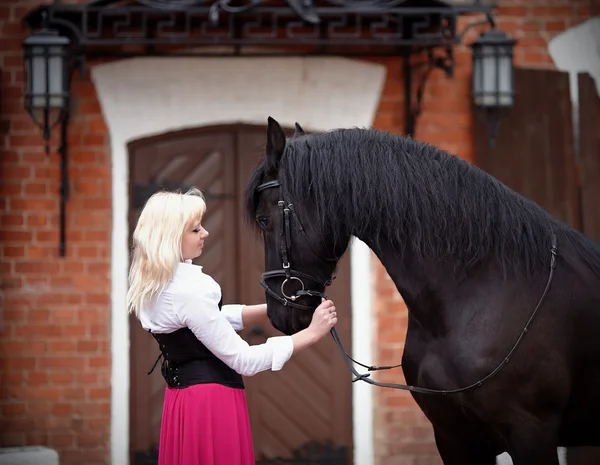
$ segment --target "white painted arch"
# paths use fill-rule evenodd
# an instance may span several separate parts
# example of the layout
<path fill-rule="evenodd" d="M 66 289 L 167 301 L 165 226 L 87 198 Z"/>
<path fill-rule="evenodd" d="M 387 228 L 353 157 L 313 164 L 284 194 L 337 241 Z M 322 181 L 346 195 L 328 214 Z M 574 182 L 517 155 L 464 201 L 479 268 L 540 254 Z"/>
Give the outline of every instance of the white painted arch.
<path fill-rule="evenodd" d="M 128 159 L 127 144 L 136 139 L 181 129 L 211 125 L 240 123 L 265 125 L 268 116 L 272 116 L 285 126 L 292 126 L 297 121 L 307 130 L 328 130 L 339 127 L 369 127 L 373 123 L 385 79 L 386 69 L 381 65 L 336 57 L 188 58 L 158 58 L 143 57 L 97 65 L 92 70 L 92 77 L 109 132 L 112 165 L 111 330 L 112 371 L 111 378 L 111 464 L 128 465 L 129 411 L 129 328 L 126 304 L 128 254 Z M 371 328 L 372 286 L 363 285 L 371 282 L 371 252 L 364 243 L 354 239 L 350 249 L 351 259 L 352 333 L 353 356 L 361 360 L 372 360 L 371 333 L 363 328 Z M 353 383 L 353 407 L 354 461 L 355 465 L 369 465 L 373 463 L 372 389 L 366 383 Z"/>

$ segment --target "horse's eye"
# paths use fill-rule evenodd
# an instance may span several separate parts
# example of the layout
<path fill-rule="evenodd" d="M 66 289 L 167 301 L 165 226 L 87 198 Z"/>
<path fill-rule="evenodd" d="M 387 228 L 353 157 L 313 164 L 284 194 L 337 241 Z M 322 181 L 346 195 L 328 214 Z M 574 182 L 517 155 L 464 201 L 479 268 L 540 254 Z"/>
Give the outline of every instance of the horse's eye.
<path fill-rule="evenodd" d="M 269 222 L 269 218 L 266 216 L 261 216 L 257 218 L 257 221 L 259 225 L 262 229 L 264 229 L 268 226 Z"/>

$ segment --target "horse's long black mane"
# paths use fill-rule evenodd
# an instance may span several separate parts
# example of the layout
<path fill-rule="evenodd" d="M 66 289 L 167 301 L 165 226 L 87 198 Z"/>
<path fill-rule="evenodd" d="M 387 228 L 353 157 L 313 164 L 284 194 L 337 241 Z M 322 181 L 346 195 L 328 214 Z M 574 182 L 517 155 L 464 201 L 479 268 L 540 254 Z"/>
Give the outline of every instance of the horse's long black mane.
<path fill-rule="evenodd" d="M 505 271 L 510 270 L 532 276 L 540 272 L 547 273 L 553 232 L 577 246 L 584 261 L 600 274 L 600 246 L 554 219 L 538 206 L 517 194 L 477 167 L 431 145 L 385 132 L 352 128 L 301 136 L 288 140 L 278 173 L 284 196 L 298 208 L 309 204 L 314 210 L 311 220 L 320 231 L 331 231 L 331 225 L 347 225 L 352 235 L 376 244 L 377 239 L 391 241 L 399 254 L 410 248 L 416 259 L 434 265 L 450 264 L 463 273 L 495 257 Z M 260 164 L 246 189 L 246 216 L 253 223 L 257 204 L 256 189 L 265 178 L 264 164 Z"/>

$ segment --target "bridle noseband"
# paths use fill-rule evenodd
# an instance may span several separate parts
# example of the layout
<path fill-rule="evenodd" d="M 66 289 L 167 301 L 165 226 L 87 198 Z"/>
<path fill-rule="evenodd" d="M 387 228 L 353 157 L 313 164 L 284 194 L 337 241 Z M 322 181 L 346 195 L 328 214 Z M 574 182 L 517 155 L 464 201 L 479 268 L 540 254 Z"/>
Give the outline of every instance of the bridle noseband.
<path fill-rule="evenodd" d="M 280 233 L 282 237 L 280 252 L 282 268 L 278 270 L 267 271 L 262 274 L 262 278 L 261 285 L 269 295 L 285 306 L 297 308 L 303 310 L 314 310 L 314 307 L 301 304 L 296 302 L 300 297 L 320 297 L 326 299 L 325 288 L 329 286 L 335 278 L 334 273 L 326 282 L 322 284 L 323 292 L 311 289 L 307 289 L 303 280 L 309 280 L 319 284 L 320 280 L 309 274 L 293 269 L 289 259 L 289 253 L 291 249 L 291 219 L 292 217 L 299 231 L 304 234 L 304 229 L 294 211 L 293 204 L 284 202 L 280 197 L 278 203 L 280 222 Z M 266 282 L 270 278 L 284 277 L 285 278 L 280 287 L 280 294 L 272 290 Z M 272 180 L 264 183 L 258 186 L 257 193 L 270 188 L 280 187 L 279 180 Z M 286 285 L 295 281 L 301 288 L 290 295 L 286 291 Z M 324 259 L 320 257 L 322 261 L 337 261 L 337 259 Z"/>

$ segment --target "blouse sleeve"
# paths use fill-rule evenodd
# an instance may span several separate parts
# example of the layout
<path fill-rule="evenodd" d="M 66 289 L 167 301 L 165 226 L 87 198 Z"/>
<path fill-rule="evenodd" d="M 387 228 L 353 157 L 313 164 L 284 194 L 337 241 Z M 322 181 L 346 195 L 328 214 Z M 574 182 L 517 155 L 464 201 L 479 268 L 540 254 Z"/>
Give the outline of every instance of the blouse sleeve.
<path fill-rule="evenodd" d="M 242 310 L 245 305 L 237 304 L 226 304 L 221 307 L 221 311 L 224 316 L 234 329 L 234 330 L 239 331 L 244 329 L 242 317 Z"/>
<path fill-rule="evenodd" d="M 183 301 L 176 304 L 177 314 L 182 324 L 188 327 L 205 346 L 218 358 L 235 371 L 243 376 L 251 376 L 266 370 L 279 371 L 290 358 L 293 352 L 293 343 L 290 336 L 279 336 L 268 338 L 264 344 L 250 346 L 245 340 L 241 338 L 227 318 L 218 307 L 218 300 L 209 292 L 197 291 L 183 297 Z"/>

